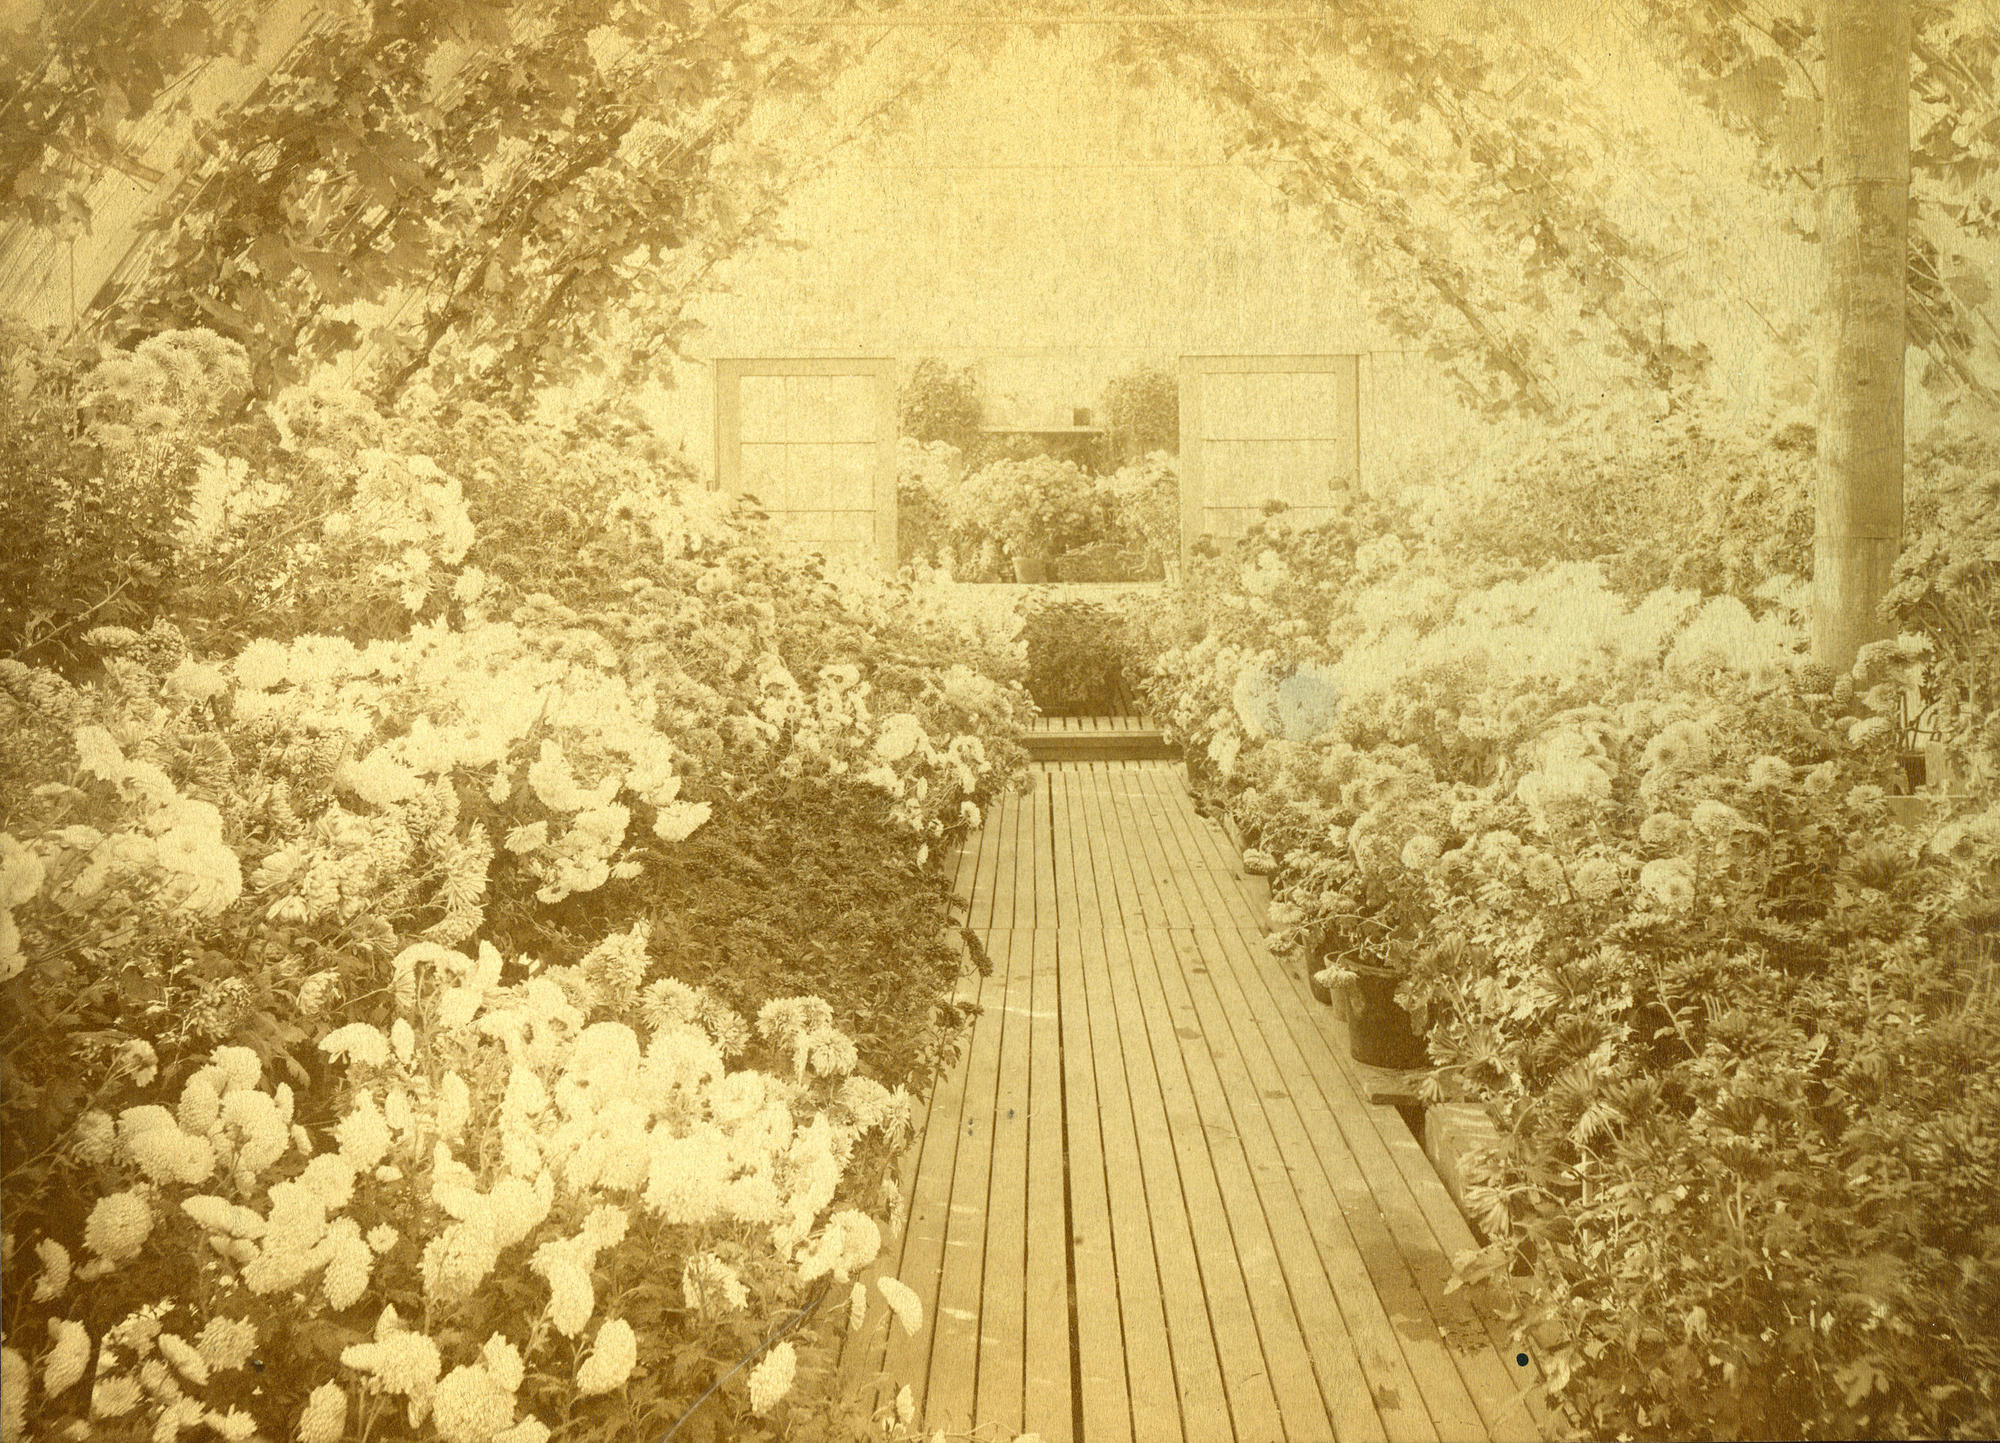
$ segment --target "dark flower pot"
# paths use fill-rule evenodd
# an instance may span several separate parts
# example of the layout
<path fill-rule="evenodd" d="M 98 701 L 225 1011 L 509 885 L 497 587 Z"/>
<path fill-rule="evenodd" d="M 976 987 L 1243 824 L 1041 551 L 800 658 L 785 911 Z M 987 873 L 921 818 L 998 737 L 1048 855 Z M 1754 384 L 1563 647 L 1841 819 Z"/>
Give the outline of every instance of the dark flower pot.
<path fill-rule="evenodd" d="M 1424 1037 L 1416 1031 L 1410 1014 L 1394 1000 L 1399 974 L 1386 969 L 1354 968 L 1358 978 L 1349 988 L 1349 1025 L 1350 1053 L 1356 1061 L 1384 1068 L 1403 1069 L 1423 1067 L 1429 1062 Z"/>
<path fill-rule="evenodd" d="M 1012 561 L 1015 578 L 1018 583 L 1042 583 L 1048 581 L 1049 571 L 1049 561 L 1047 557 L 1033 557 L 1015 556 Z"/>

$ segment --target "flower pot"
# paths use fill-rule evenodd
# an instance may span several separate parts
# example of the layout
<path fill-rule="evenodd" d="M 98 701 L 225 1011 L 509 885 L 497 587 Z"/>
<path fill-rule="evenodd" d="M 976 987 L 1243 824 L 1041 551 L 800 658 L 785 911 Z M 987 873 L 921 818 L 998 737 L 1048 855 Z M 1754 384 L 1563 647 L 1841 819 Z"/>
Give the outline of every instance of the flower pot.
<path fill-rule="evenodd" d="M 1011 559 L 1016 582 L 1022 583 L 1042 583 L 1048 581 L 1049 562 L 1047 557 L 1033 557 L 1017 556 Z"/>
<path fill-rule="evenodd" d="M 1352 969 L 1358 974 L 1348 990 L 1350 1053 L 1356 1061 L 1379 1067 L 1401 1069 L 1421 1067 L 1429 1062 L 1424 1039 L 1415 1029 L 1409 1013 L 1394 1000 L 1399 973 L 1390 970 L 1364 967 Z"/>

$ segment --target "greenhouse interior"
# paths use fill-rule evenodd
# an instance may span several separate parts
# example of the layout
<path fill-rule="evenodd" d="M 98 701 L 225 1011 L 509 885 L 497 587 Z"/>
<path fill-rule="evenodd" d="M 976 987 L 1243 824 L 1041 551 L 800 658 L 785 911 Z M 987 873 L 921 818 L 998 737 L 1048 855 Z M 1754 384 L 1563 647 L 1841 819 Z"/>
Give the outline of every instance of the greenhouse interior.
<path fill-rule="evenodd" d="M 2000 10 L 1977 0 L 108 0 L 19 0 L 0 27 L 0 1440 L 528 1443 L 1418 1443 L 1538 1439 L 1993 1438 L 2000 1416 Z"/>

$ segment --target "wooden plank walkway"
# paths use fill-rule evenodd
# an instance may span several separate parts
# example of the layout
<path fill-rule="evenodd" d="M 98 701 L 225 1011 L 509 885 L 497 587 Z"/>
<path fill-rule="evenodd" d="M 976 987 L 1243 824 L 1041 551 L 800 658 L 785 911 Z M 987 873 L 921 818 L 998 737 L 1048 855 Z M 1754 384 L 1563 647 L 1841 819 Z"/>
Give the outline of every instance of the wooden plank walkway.
<path fill-rule="evenodd" d="M 1266 955 L 1236 857 L 1219 828 L 1198 816 L 1168 763 L 1133 761 L 1041 764 L 1032 791 L 998 805 L 958 859 L 958 886 L 993 969 L 963 986 L 982 1009 L 957 1069 L 938 1083 L 902 1174 L 909 1215 L 878 1268 L 904 1280 L 925 1304 L 924 1329 L 913 1337 L 890 1323 L 878 1294 L 844 1348 L 845 1376 L 887 1401 L 909 1383 L 925 1429 L 1004 1441 L 1028 1431 L 1052 1442 L 1359 1440 L 1404 1443 L 1539 1437 L 1546 1422 L 1498 1322 L 1465 1291 L 1446 1292 L 1451 1255 L 1474 1240 L 1399 1113 L 1362 1100 L 1335 1056 L 1335 1028 L 1303 983 Z"/>

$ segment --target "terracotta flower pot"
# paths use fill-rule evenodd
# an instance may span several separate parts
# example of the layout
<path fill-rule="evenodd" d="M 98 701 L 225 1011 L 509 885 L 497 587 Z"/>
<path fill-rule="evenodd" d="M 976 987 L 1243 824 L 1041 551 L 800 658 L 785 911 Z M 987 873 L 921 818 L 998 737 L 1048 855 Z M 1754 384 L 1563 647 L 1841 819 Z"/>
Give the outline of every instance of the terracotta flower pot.
<path fill-rule="evenodd" d="M 1385 969 L 1362 967 L 1353 969 L 1358 976 L 1348 989 L 1350 1053 L 1356 1061 L 1393 1070 L 1423 1067 L 1429 1062 L 1424 1037 L 1416 1031 L 1410 1014 L 1394 1000 L 1400 973 Z"/>

